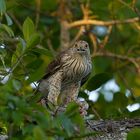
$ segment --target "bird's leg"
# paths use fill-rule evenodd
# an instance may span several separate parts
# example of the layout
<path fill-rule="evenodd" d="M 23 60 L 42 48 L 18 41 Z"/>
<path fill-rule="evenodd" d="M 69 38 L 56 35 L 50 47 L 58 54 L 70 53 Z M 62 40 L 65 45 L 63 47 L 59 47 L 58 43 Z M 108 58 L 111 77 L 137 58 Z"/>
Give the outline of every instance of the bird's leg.
<path fill-rule="evenodd" d="M 53 74 L 49 80 L 49 89 L 48 98 L 47 96 L 48 101 L 52 103 L 53 105 L 57 106 L 58 104 L 58 96 L 60 95 L 61 87 L 61 82 L 62 76 L 60 72 L 55 73 L 54 76 Z"/>
<path fill-rule="evenodd" d="M 79 110 L 81 115 L 84 116 L 87 114 L 88 104 L 86 101 L 80 101 L 82 100 L 78 99 L 78 95 L 80 87 L 80 82 L 76 83 L 74 83 L 66 87 L 65 88 L 63 91 L 63 95 L 65 95 L 66 96 L 65 101 L 64 103 L 63 103 L 66 108 L 67 104 L 73 101 L 75 101 L 79 106 Z"/>
<path fill-rule="evenodd" d="M 42 92 L 43 96 L 43 98 L 41 100 L 41 104 L 44 106 L 54 106 L 54 107 L 58 105 L 58 97 L 60 93 L 61 87 L 62 72 L 58 71 L 47 79 L 43 79 L 40 84 L 39 87 L 39 91 Z"/>
<path fill-rule="evenodd" d="M 67 105 L 69 103 L 73 101 L 76 101 L 77 100 L 80 87 L 80 83 L 78 81 L 77 83 L 73 83 L 69 85 L 64 87 L 62 91 L 62 96 L 61 94 L 62 98 L 61 100 L 63 101 L 63 105 Z"/>
<path fill-rule="evenodd" d="M 61 95 L 60 93 L 59 99 L 59 103 L 60 105 L 57 111 L 59 112 L 57 113 L 64 112 L 68 104 L 69 103 L 73 101 L 76 101 L 77 99 L 80 86 L 80 84 L 78 83 L 73 83 L 69 85 L 63 85 L 62 83 Z"/>

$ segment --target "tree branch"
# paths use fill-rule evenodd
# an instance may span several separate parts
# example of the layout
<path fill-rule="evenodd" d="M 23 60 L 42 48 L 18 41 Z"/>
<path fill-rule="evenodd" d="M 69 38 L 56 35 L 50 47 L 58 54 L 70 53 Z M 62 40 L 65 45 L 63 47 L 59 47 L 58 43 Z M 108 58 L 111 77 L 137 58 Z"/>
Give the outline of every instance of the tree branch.
<path fill-rule="evenodd" d="M 50 50 L 54 58 L 55 56 L 56 58 L 56 54 L 55 50 L 54 50 L 50 39 L 47 39 L 47 43 L 48 47 Z"/>
<path fill-rule="evenodd" d="M 140 57 L 135 58 L 123 55 L 111 53 L 112 52 L 98 52 L 93 54 L 95 55 L 91 57 L 93 57 L 93 58 L 98 56 L 102 56 L 111 57 L 123 60 L 126 60 L 132 63 L 135 67 L 139 74 L 140 72 L 140 64 L 136 61 L 140 61 Z"/>
<path fill-rule="evenodd" d="M 71 23 L 69 23 L 68 28 L 70 28 L 86 25 L 93 25 L 108 26 L 117 24 L 121 24 L 132 23 L 139 22 L 140 21 L 139 17 L 134 17 L 136 18 L 131 18 L 123 20 L 119 20 L 105 21 L 88 19 L 85 20 L 85 19 L 77 21 L 75 21 Z"/>
<path fill-rule="evenodd" d="M 140 127 L 140 119 L 138 118 L 132 118 L 134 119 L 129 119 L 113 120 L 103 120 L 99 121 L 93 120 L 87 120 L 87 126 L 89 130 L 89 131 L 94 132 L 92 131 L 100 133 L 97 137 L 93 137 L 87 138 L 87 140 L 92 140 L 94 138 L 94 140 L 105 139 L 110 140 L 114 138 L 115 139 L 126 139 L 126 136 L 129 131 L 133 128 L 138 127 Z"/>
<path fill-rule="evenodd" d="M 70 12 L 68 6 L 69 5 L 67 5 L 65 0 L 61 0 L 58 10 L 58 15 L 60 23 L 60 39 L 61 51 L 67 49 L 69 47 L 70 41 L 70 34 L 68 28 L 68 21 L 70 16 Z"/>
<path fill-rule="evenodd" d="M 102 42 L 102 46 L 105 47 L 105 46 L 108 42 L 110 35 L 112 31 L 112 26 L 111 24 L 108 28 L 107 33 Z"/>

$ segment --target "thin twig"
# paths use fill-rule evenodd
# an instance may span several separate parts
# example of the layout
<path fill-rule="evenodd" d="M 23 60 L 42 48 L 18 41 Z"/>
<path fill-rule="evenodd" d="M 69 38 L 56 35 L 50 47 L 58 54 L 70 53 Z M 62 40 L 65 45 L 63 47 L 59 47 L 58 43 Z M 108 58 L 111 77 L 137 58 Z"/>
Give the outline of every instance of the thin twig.
<path fill-rule="evenodd" d="M 140 26 L 139 23 L 134 23 L 134 26 L 139 30 L 140 30 Z"/>
<path fill-rule="evenodd" d="M 132 23 L 139 22 L 140 21 L 139 17 L 134 17 L 136 18 L 131 18 L 123 20 L 113 20 L 109 21 L 95 20 L 96 19 L 93 20 L 89 19 L 85 20 L 85 19 L 77 21 L 75 21 L 71 23 L 70 23 L 67 25 L 69 29 L 70 28 L 86 25 L 93 25 L 108 26 L 117 24 L 121 24 Z"/>
<path fill-rule="evenodd" d="M 103 41 L 102 42 L 102 46 L 104 47 L 108 42 L 112 29 L 112 25 L 111 24 L 108 28 L 106 36 L 105 36 Z"/>
<path fill-rule="evenodd" d="M 42 15 L 46 17 L 50 17 L 51 16 L 47 13 L 49 12 L 44 11 L 46 12 L 39 10 L 41 11 L 37 11 L 37 9 L 36 9 L 30 5 L 28 4 L 26 4 L 21 1 L 16 1 L 16 2 L 18 6 L 22 6 L 28 10 L 29 10 L 35 13 L 36 12 L 37 12 Z"/>
<path fill-rule="evenodd" d="M 93 54 L 95 54 L 97 50 L 98 42 L 98 40 L 95 34 L 91 33 L 89 33 L 89 36 L 92 42 L 93 46 Z"/>
<path fill-rule="evenodd" d="M 139 74 L 140 72 L 140 67 L 139 63 L 136 62 L 139 61 L 140 57 L 135 58 L 126 56 L 124 55 L 116 54 L 109 52 L 97 52 L 99 53 L 95 53 L 94 56 L 91 57 L 103 56 L 117 58 L 122 60 L 126 60 L 132 63 L 135 67 L 138 72 Z"/>
<path fill-rule="evenodd" d="M 60 46 L 61 44 L 60 50 L 62 51 L 68 48 L 70 44 L 70 33 L 68 29 L 68 22 L 71 18 L 69 17 L 71 17 L 71 13 L 68 6 L 66 1 L 65 0 L 61 0 L 61 2 L 59 2 L 59 5 L 57 13 L 59 15 L 57 15 L 59 19 L 60 25 Z"/>
<path fill-rule="evenodd" d="M 135 6 L 136 0 L 132 0 L 132 4 L 130 5 L 124 1 L 122 0 L 118 0 L 119 2 L 130 9 L 134 12 L 140 17 L 140 13 L 138 8 L 136 7 Z"/>
<path fill-rule="evenodd" d="M 5 63 L 5 62 L 2 55 L 0 55 L 0 58 L 3 65 L 3 67 L 5 70 L 6 72 L 7 70 Z"/>
<path fill-rule="evenodd" d="M 47 39 L 47 44 L 54 58 L 56 55 L 56 54 L 55 50 L 54 50 L 50 39 Z"/>
<path fill-rule="evenodd" d="M 20 30 L 22 31 L 22 26 L 18 19 L 15 17 L 15 15 L 10 12 L 8 12 L 8 13 L 15 23 Z"/>
<path fill-rule="evenodd" d="M 131 97 L 132 100 L 135 100 L 134 93 L 133 89 L 130 87 L 127 81 L 122 73 L 122 72 L 119 71 L 118 74 L 121 79 L 125 85 L 126 88 L 132 93 L 130 97 Z"/>
<path fill-rule="evenodd" d="M 133 7 L 132 7 L 124 1 L 122 0 L 118 0 L 119 2 L 133 11 L 134 11 Z"/>
<path fill-rule="evenodd" d="M 12 73 L 19 64 L 19 62 L 20 64 L 22 60 L 25 55 L 26 54 L 22 54 L 22 55 L 18 57 L 16 63 L 14 63 L 12 67 L 9 71 L 9 73 Z"/>
<path fill-rule="evenodd" d="M 23 68 L 24 72 L 27 73 L 27 71 L 23 62 L 22 63 L 22 58 L 26 55 L 24 54 L 20 55 L 22 56 L 18 56 L 14 51 L 15 50 L 13 50 L 9 47 L 6 48 L 13 53 L 14 52 L 14 54 L 17 59 L 17 60 L 9 70 L 6 70 L 7 69 L 5 65 L 5 71 L 6 72 L 0 74 L 5 76 L 1 79 L 1 81 L 7 76 L 11 74 L 19 64 L 20 63 Z M 3 59 L 3 61 L 4 61 L 4 60 Z"/>
<path fill-rule="evenodd" d="M 40 10 L 41 4 L 41 0 L 36 0 L 36 14 L 35 25 L 37 29 L 39 21 L 40 15 Z"/>
<path fill-rule="evenodd" d="M 72 46 L 83 34 L 85 30 L 85 27 L 83 26 L 81 26 L 78 32 L 73 40 L 71 41 L 70 46 Z"/>
<path fill-rule="evenodd" d="M 100 116 L 96 110 L 95 110 L 93 106 L 91 109 L 95 115 L 96 115 L 99 120 L 102 120 L 101 116 Z"/>

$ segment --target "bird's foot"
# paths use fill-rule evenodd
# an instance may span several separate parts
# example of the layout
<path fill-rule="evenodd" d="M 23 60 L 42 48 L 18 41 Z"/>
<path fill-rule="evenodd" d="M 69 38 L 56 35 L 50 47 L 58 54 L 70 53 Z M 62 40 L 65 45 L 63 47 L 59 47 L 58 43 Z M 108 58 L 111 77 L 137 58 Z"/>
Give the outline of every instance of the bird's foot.
<path fill-rule="evenodd" d="M 88 103 L 84 100 L 84 101 L 79 100 L 81 99 L 72 99 L 71 97 L 67 97 L 65 101 L 65 106 L 66 106 L 71 102 L 75 101 L 79 106 L 79 111 L 82 116 L 86 116 L 87 115 L 87 111 L 89 107 Z"/>
<path fill-rule="evenodd" d="M 58 108 L 58 106 L 53 104 L 46 99 L 47 98 L 42 98 L 40 101 L 41 105 L 45 108 L 53 115 L 54 115 Z"/>
<path fill-rule="evenodd" d="M 76 102 L 79 106 L 79 111 L 82 116 L 86 116 L 87 115 L 87 111 L 89 107 L 88 103 L 86 101 L 82 101 L 78 100 Z"/>
<path fill-rule="evenodd" d="M 66 104 L 62 106 L 61 105 L 59 106 L 54 105 L 45 98 L 42 98 L 40 102 L 42 106 L 48 109 L 51 113 L 51 114 L 55 115 L 60 113 L 65 112 L 67 105 L 68 104 Z M 82 101 L 78 99 L 75 101 L 79 106 L 79 111 L 81 115 L 82 116 L 86 116 L 87 115 L 87 111 L 89 106 L 88 103 L 85 101 L 86 100 Z"/>

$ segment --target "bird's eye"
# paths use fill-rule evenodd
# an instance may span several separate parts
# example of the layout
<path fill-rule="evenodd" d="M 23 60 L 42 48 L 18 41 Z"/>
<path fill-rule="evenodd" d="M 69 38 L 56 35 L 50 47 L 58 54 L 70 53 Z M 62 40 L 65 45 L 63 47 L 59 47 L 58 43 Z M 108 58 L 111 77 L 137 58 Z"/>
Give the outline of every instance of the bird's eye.
<path fill-rule="evenodd" d="M 78 47 L 77 43 L 76 42 L 75 47 Z"/>
<path fill-rule="evenodd" d="M 77 51 L 80 51 L 79 47 L 78 49 L 77 47 Z"/>
<path fill-rule="evenodd" d="M 88 48 L 88 44 L 86 44 L 85 47 Z"/>

